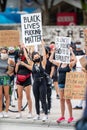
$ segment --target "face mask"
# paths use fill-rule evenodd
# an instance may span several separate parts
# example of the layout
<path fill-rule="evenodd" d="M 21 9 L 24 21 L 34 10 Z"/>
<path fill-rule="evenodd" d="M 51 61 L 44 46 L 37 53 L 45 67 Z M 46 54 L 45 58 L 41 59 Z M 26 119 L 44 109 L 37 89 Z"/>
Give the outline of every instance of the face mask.
<path fill-rule="evenodd" d="M 2 60 L 7 59 L 8 59 L 8 54 L 5 54 L 1 53 L 1 59 L 4 59 Z"/>
<path fill-rule="evenodd" d="M 40 58 L 36 59 L 34 61 L 36 64 L 36 62 L 40 62 Z"/>
<path fill-rule="evenodd" d="M 76 48 L 80 49 L 81 47 L 81 45 L 76 45 Z"/>

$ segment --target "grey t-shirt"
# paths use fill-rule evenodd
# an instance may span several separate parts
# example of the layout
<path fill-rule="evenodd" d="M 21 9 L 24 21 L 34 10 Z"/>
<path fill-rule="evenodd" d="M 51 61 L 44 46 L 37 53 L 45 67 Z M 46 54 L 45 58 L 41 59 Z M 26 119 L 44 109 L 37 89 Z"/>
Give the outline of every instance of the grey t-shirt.
<path fill-rule="evenodd" d="M 5 60 L 0 59 L 0 76 L 7 75 L 6 73 L 8 68 L 8 60 L 9 59 Z"/>

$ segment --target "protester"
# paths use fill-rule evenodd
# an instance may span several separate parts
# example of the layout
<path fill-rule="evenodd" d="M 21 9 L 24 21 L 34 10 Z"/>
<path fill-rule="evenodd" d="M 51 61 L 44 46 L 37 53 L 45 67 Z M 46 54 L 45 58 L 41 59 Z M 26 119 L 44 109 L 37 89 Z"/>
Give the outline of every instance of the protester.
<path fill-rule="evenodd" d="M 52 75 L 53 82 L 56 92 L 56 98 L 59 99 L 58 84 L 58 69 L 57 71 L 58 68 L 55 64 L 54 69 L 54 73 L 52 74 L 53 76 Z M 55 42 L 51 42 L 49 48 L 50 46 L 50 53 L 51 55 L 51 51 L 55 48 Z M 55 60 L 55 56 L 54 54 L 54 58 Z"/>
<path fill-rule="evenodd" d="M 73 49 L 70 49 L 70 53 L 72 54 L 70 57 L 70 63 L 69 64 L 63 63 L 58 62 L 58 61 L 53 59 L 53 58 L 55 51 L 56 50 L 53 51 L 50 57 L 50 60 L 51 62 L 59 67 L 59 71 L 58 82 L 60 97 L 60 101 L 61 111 L 61 117 L 57 119 L 57 123 L 60 123 L 65 120 L 65 116 L 64 118 L 65 112 L 65 100 L 66 102 L 68 107 L 69 115 L 70 116 L 68 120 L 68 123 L 71 123 L 74 119 L 72 115 L 72 105 L 70 99 L 64 99 L 64 93 L 65 83 L 66 73 L 71 71 L 73 67 L 76 63 L 76 58 L 72 50 Z"/>
<path fill-rule="evenodd" d="M 32 116 L 32 106 L 31 93 L 30 95 L 31 91 L 31 70 L 29 69 L 27 61 L 24 55 L 23 49 L 22 48 L 19 52 L 19 56 L 20 58 L 17 63 L 16 66 L 15 70 L 17 77 L 17 82 L 16 80 L 17 85 L 18 97 L 18 109 L 19 113 L 17 114 L 16 118 L 21 118 L 22 116 L 21 112 L 22 102 L 23 94 L 22 94 L 24 89 L 24 91 L 25 91 L 28 104 L 29 112 L 27 116 L 27 118 L 31 118 Z"/>
<path fill-rule="evenodd" d="M 75 56 L 76 54 L 77 59 L 77 63 L 75 67 L 76 69 L 74 70 L 78 71 L 82 71 L 81 67 L 82 69 L 82 67 L 79 60 L 81 58 L 78 58 L 85 55 L 85 54 L 83 50 L 82 51 L 82 46 L 80 41 L 78 41 L 74 44 L 76 45 L 76 49 L 74 51 Z M 79 109 L 80 110 L 84 107 L 82 105 L 84 100 L 81 100 L 78 105 L 77 105 L 72 109 L 78 110 Z"/>
<path fill-rule="evenodd" d="M 46 64 L 46 54 L 45 50 L 44 45 L 45 44 L 43 40 L 42 43 L 42 49 L 43 59 L 41 59 L 41 57 L 39 53 L 37 52 L 33 52 L 32 55 L 32 60 L 33 60 L 32 62 L 30 58 L 29 58 L 27 53 L 26 52 L 25 50 L 25 56 L 28 62 L 28 67 L 32 70 L 33 78 L 33 82 L 34 80 L 33 85 L 33 90 L 35 101 L 36 114 L 37 114 L 34 118 L 34 120 L 39 120 L 40 118 L 40 100 L 41 102 L 43 107 L 44 115 L 42 119 L 42 121 L 46 121 L 48 119 L 47 104 L 46 102 L 47 88 L 45 74 L 44 75 Z"/>
<path fill-rule="evenodd" d="M 8 115 L 9 101 L 9 96 L 10 82 L 10 74 L 12 74 L 14 69 L 13 70 L 14 65 L 13 67 L 14 63 L 14 61 L 12 59 L 8 58 L 8 50 L 6 48 L 2 48 L 1 50 L 0 65 L 0 117 L 3 118 L 1 117 L 6 117 L 6 118 L 10 115 Z M 6 110 L 3 114 L 2 110 L 2 106 L 3 102 L 2 104 L 3 99 L 2 101 L 3 96 L 5 96 L 6 104 Z"/>
<path fill-rule="evenodd" d="M 54 68 L 55 69 L 53 64 L 49 61 L 50 52 L 50 48 L 47 46 L 45 47 L 46 53 L 46 59 L 47 59 L 46 63 L 45 72 L 50 76 L 51 80 L 54 72 Z M 47 84 L 47 103 L 48 113 L 50 113 L 51 106 L 51 102 L 52 90 L 52 84 Z"/>

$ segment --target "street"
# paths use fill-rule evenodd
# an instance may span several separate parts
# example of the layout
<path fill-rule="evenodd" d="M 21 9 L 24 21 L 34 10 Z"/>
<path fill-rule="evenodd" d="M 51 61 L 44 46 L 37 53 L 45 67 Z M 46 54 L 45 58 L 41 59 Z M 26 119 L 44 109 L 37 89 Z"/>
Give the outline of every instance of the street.
<path fill-rule="evenodd" d="M 64 128 L 66 127 L 54 127 L 40 126 L 32 126 L 29 124 L 30 125 L 26 124 L 21 123 L 23 124 L 18 123 L 20 124 L 12 123 L 14 124 L 10 123 L 0 123 L 0 130 L 17 130 L 21 129 L 22 130 L 30 130 L 28 129 L 35 130 L 42 130 L 40 129 L 45 130 L 45 129 L 48 130 L 76 130 L 73 128 L 69 128 L 71 127 L 67 128 L 69 127 Z"/>

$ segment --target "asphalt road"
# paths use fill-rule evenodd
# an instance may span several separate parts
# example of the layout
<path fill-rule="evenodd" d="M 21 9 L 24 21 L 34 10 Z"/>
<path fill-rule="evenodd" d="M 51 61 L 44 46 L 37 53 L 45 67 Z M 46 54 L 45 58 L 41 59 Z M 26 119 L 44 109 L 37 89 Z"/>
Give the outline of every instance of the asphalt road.
<path fill-rule="evenodd" d="M 40 126 L 34 126 L 26 124 L 22 124 L 18 123 L 20 124 L 12 123 L 0 123 L 0 130 L 76 130 L 73 128 L 69 128 L 71 127 L 68 128 L 60 127 L 54 128 L 56 127 L 52 127 Z"/>

